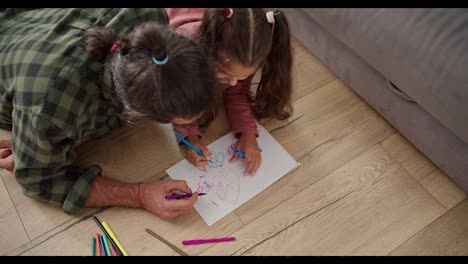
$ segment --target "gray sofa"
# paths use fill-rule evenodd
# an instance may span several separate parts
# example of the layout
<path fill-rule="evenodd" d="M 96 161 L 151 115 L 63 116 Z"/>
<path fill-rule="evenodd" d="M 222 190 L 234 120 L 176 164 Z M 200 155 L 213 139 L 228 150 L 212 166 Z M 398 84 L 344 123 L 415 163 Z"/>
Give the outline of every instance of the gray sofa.
<path fill-rule="evenodd" d="M 328 9 L 314 8 L 281 8 L 288 18 L 293 35 L 306 47 L 396 128 L 415 146 L 456 182 L 464 191 L 468 193 L 468 9 L 456 9 L 332 8 Z"/>

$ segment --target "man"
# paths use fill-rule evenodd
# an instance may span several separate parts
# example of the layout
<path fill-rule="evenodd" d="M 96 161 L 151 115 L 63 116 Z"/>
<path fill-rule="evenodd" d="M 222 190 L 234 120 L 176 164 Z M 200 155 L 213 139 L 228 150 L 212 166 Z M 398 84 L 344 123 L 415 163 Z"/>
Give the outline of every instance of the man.
<path fill-rule="evenodd" d="M 124 207 L 143 208 L 165 219 L 170 219 L 191 211 L 198 195 L 179 200 L 166 200 L 165 196 L 174 192 L 192 193 L 185 181 L 166 180 L 149 183 L 124 183 L 101 176 L 101 168 L 97 165 L 86 168 L 79 168 L 73 165 L 76 147 L 92 138 L 98 138 L 122 124 L 120 117 L 124 108 L 131 109 L 128 105 L 123 106 L 113 93 L 114 83 L 108 66 L 103 66 L 88 56 L 83 40 L 84 32 L 91 27 L 99 26 L 110 28 L 118 34 L 132 31 L 140 23 L 150 20 L 168 25 L 168 17 L 163 9 L 45 9 L 31 10 L 8 9 L 0 11 L 0 129 L 11 131 L 11 140 L 0 140 L 0 148 L 6 149 L 0 152 L 0 166 L 12 172 L 22 187 L 25 195 L 63 208 L 66 213 L 75 214 L 85 207 L 120 206 Z M 203 78 L 205 73 L 183 68 L 191 87 L 206 87 Z M 197 109 L 208 99 L 208 94 L 198 88 L 188 105 Z M 170 63 L 180 61 L 206 63 L 203 59 L 196 56 L 185 58 L 181 54 L 179 58 L 172 56 Z M 177 118 L 176 112 L 168 122 L 181 124 L 192 123 L 194 119 Z M 195 46 L 171 36 L 179 44 L 173 46 L 183 45 L 193 55 Z M 160 89 L 160 84 L 151 81 L 148 91 Z M 163 89 L 171 91 L 184 92 L 176 89 Z M 116 55 L 123 57 L 123 51 Z M 155 67 L 167 67 L 160 64 Z M 132 79 L 124 83 L 133 83 Z M 139 101 L 130 106 L 135 107 Z"/>

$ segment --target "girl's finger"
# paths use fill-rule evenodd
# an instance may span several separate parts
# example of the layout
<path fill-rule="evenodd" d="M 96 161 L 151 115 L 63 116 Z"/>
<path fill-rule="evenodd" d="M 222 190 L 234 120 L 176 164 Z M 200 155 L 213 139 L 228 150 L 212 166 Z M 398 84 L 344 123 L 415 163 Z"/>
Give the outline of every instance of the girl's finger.
<path fill-rule="evenodd" d="M 254 166 L 255 168 L 256 163 L 256 159 L 254 156 L 249 163 L 247 168 L 244 174 L 245 175 L 250 174 L 251 176 Z"/>
<path fill-rule="evenodd" d="M 238 160 L 239 157 L 235 152 L 232 157 L 231 157 L 229 161 L 232 162 L 234 162 Z"/>
<path fill-rule="evenodd" d="M 204 148 L 204 149 L 202 148 L 201 150 L 206 160 L 210 160 L 211 157 L 211 153 L 207 150 L 209 149 Z"/>
<path fill-rule="evenodd" d="M 253 170 L 253 174 L 257 174 L 256 173 L 258 170 L 261 164 L 261 158 L 258 154 L 257 157 L 254 169 Z"/>

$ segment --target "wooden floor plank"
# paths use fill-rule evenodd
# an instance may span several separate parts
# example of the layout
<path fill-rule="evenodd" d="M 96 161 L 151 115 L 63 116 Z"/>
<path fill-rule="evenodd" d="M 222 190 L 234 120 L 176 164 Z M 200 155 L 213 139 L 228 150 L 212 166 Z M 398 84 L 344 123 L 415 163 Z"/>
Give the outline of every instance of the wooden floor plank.
<path fill-rule="evenodd" d="M 388 151 L 392 157 L 393 157 L 413 176 L 419 181 L 434 170 L 437 167 L 419 151 L 399 133 L 398 133 L 390 137 L 381 143 L 382 147 Z"/>
<path fill-rule="evenodd" d="M 468 199 L 466 199 L 450 210 L 438 219 L 426 227 L 420 232 L 390 253 L 393 256 L 468 256 Z"/>
<path fill-rule="evenodd" d="M 293 38 L 292 44 L 293 50 L 293 60 L 292 79 L 294 88 L 292 97 L 293 101 L 314 91 L 326 84 L 336 79 L 336 75 L 335 75 L 299 42 Z"/>
<path fill-rule="evenodd" d="M 30 241 L 21 221 L 20 217 L 18 215 L 14 205 L 2 180 L 0 178 L 0 232 L 1 236 L 0 243 L 0 255 L 5 255 L 22 245 Z M 1 171 L 0 173 L 4 173 L 6 171 Z"/>
<path fill-rule="evenodd" d="M 389 138 L 381 143 L 382 147 L 388 151 L 409 173 L 417 179 L 419 183 L 423 185 L 425 189 L 433 195 L 447 210 L 453 207 L 467 197 L 466 193 L 447 176 L 400 134 L 398 133 Z"/>
<path fill-rule="evenodd" d="M 388 174 L 380 181 L 370 188 L 361 188 L 338 202 L 331 205 L 289 227 L 284 231 L 246 251 L 243 255 L 385 255 L 444 213 L 442 206 L 434 199 L 404 170 L 400 169 L 392 174 Z M 311 190 L 305 190 L 303 195 L 294 197 L 283 206 L 279 206 L 275 213 L 283 215 L 281 211 L 292 212 L 286 206 L 292 207 L 294 203 L 300 206 L 312 202 L 306 194 L 313 190 L 311 186 Z"/>
<path fill-rule="evenodd" d="M 55 207 L 49 205 L 30 198 L 24 195 L 21 186 L 16 181 L 13 175 L 7 171 L 1 171 L 0 175 L 6 186 L 23 224 L 30 239 L 32 240 L 61 225 L 70 221 L 77 220 L 84 215 L 88 214 L 95 210 L 91 209 L 85 209 L 80 215 L 72 216 L 64 213 L 63 209 Z"/>

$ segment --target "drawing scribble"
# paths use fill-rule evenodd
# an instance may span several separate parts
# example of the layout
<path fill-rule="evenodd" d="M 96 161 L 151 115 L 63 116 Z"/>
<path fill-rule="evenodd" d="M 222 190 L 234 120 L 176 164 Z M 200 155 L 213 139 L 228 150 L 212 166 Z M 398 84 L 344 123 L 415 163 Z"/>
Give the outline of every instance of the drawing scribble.
<path fill-rule="evenodd" d="M 228 147 L 226 151 L 226 156 L 230 157 L 230 156 L 234 155 L 235 152 L 237 147 L 237 143 L 234 143 Z M 262 150 L 259 146 L 259 150 L 262 151 Z"/>
<path fill-rule="evenodd" d="M 212 186 L 209 182 L 205 180 L 203 183 L 205 191 L 207 192 L 211 191 L 212 187 Z"/>
<path fill-rule="evenodd" d="M 226 202 L 237 203 L 239 199 L 240 189 L 240 177 L 242 176 L 230 167 L 225 167 L 221 172 L 216 178 L 218 182 L 217 188 L 217 194 L 220 199 Z"/>
<path fill-rule="evenodd" d="M 202 186 L 198 186 L 197 191 L 199 193 L 203 193 L 204 192 L 204 188 Z"/>
<path fill-rule="evenodd" d="M 212 182 L 207 180 L 204 180 L 200 179 L 200 181 L 198 183 L 197 191 L 200 192 L 205 192 L 207 193 L 211 191 L 213 187 Z"/>
<path fill-rule="evenodd" d="M 240 179 L 241 175 L 237 173 L 230 167 L 225 167 L 214 176 L 210 176 L 198 179 L 197 186 L 197 191 L 200 192 L 213 193 L 222 201 L 230 203 L 237 203 L 239 199 L 240 189 Z"/>
<path fill-rule="evenodd" d="M 218 152 L 213 154 L 212 155 L 210 160 L 208 163 L 208 167 L 213 168 L 220 168 L 223 166 L 225 158 L 225 154 L 222 152 Z"/>
<path fill-rule="evenodd" d="M 226 156 L 230 157 L 231 156 L 234 154 L 236 149 L 237 143 L 234 143 L 228 147 L 226 152 Z"/>

